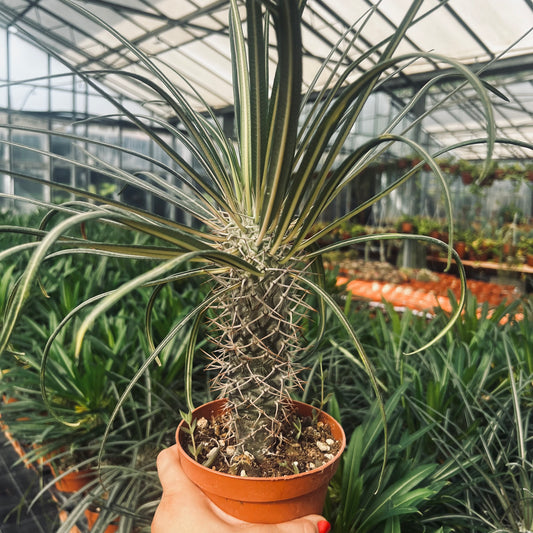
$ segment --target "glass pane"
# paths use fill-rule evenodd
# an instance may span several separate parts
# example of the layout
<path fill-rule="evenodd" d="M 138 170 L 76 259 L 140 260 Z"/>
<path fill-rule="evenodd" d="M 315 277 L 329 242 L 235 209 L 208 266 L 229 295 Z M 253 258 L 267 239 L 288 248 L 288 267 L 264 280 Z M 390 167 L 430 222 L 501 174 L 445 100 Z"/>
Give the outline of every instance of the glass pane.
<path fill-rule="evenodd" d="M 52 153 L 67 157 L 70 157 L 72 153 L 72 143 L 69 139 L 61 137 L 55 136 L 51 136 L 50 146 L 50 150 Z"/>
<path fill-rule="evenodd" d="M 41 154 L 35 151 L 16 146 L 12 148 L 12 167 L 16 170 L 22 171 L 43 170 L 47 163 L 46 158 Z M 17 143 L 29 148 L 44 149 L 46 140 L 44 136 L 23 132 L 13 132 L 13 143 Z"/>
<path fill-rule="evenodd" d="M 42 200 L 44 197 L 44 187 L 40 184 L 17 179 L 14 182 L 14 194 L 29 198 Z M 41 170 L 33 173 L 34 176 L 39 177 L 45 179 L 45 173 Z"/>
<path fill-rule="evenodd" d="M 10 47 L 9 45 L 10 56 L 11 80 L 23 80 L 46 76 L 48 73 L 48 57 L 45 53 L 16 35 L 10 34 Z M 35 82 L 46 86 L 46 81 Z"/>
<path fill-rule="evenodd" d="M 71 167 L 59 166 L 54 166 L 52 173 L 52 181 L 58 183 L 67 185 L 71 185 L 72 175 L 73 177 L 73 172 Z M 58 203 L 63 202 L 69 200 L 71 195 L 64 191 L 52 189 L 51 196 L 52 194 L 52 201 Z"/>
<path fill-rule="evenodd" d="M 6 31 L 2 28 L 0 28 L 0 80 L 7 80 L 7 59 L 6 38 Z"/>
<path fill-rule="evenodd" d="M 50 99 L 51 111 L 61 111 L 68 112 L 72 111 L 73 107 L 73 96 L 71 91 L 65 90 L 52 90 L 50 95 Z"/>

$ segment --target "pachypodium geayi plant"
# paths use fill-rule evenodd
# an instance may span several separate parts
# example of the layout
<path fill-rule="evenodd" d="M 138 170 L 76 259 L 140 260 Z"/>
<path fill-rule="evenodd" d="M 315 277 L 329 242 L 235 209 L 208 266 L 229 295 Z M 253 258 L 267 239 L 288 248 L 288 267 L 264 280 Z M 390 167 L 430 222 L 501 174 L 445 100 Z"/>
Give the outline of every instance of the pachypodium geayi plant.
<path fill-rule="evenodd" d="M 435 158 L 447 151 L 430 154 L 410 138 L 408 130 L 424 117 L 414 120 L 404 132 L 398 128 L 414 105 L 432 86 L 426 84 L 384 130 L 354 149 L 346 150 L 345 142 L 378 84 L 394 69 L 400 70 L 416 59 L 449 64 L 458 76 L 477 91 L 486 113 L 488 159 L 494 142 L 492 111 L 483 83 L 461 64 L 433 53 L 397 54 L 398 46 L 418 15 L 424 0 L 413 0 L 394 34 L 349 61 L 354 42 L 375 11 L 372 7 L 340 40 L 304 92 L 302 80 L 303 49 L 301 30 L 305 0 L 230 0 L 229 27 L 234 86 L 235 138 L 226 136 L 213 110 L 196 111 L 165 75 L 161 65 L 80 4 L 64 0 L 70 7 L 97 23 L 133 55 L 144 72 L 102 71 L 97 73 L 74 69 L 76 75 L 115 105 L 119 117 L 140 130 L 161 149 L 172 164 L 124 148 L 65 132 L 52 133 L 81 146 L 79 158 L 47 153 L 27 146 L 23 149 L 96 171 L 121 189 L 129 184 L 189 214 L 195 224 L 180 224 L 169 218 L 120 202 L 120 196 L 110 197 L 6 169 L 13 179 L 34 182 L 69 194 L 73 200 L 52 206 L 40 229 L 17 229 L 39 239 L 24 246 L 35 250 L 6 310 L 0 350 L 7 350 L 11 332 L 41 265 L 64 253 L 93 253 L 137 261 L 152 259 L 144 273 L 76 307 L 58 328 L 75 323 L 78 352 L 91 323 L 127 294 L 142 287 L 155 287 L 147 312 L 147 331 L 153 350 L 122 397 L 168 344 L 183 328 L 190 328 L 186 383 L 190 409 L 192 361 L 200 326 L 207 323 L 215 345 L 210 366 L 218 372 L 213 384 L 231 405 L 231 431 L 236 438 L 235 471 L 255 473 L 239 462 L 246 452 L 258 461 L 272 450 L 290 409 L 291 390 L 298 384 L 297 351 L 318 345 L 321 338 L 303 339 L 300 318 L 311 311 L 308 295 L 314 297 L 313 317 L 321 324 L 328 306 L 346 328 L 367 371 L 372 388 L 379 394 L 377 380 L 351 326 L 324 287 L 321 254 L 336 248 L 336 244 L 320 248 L 320 239 L 369 207 L 417 173 L 419 167 L 411 168 L 387 187 L 316 230 L 321 215 L 366 168 L 394 144 L 406 145 L 439 178 L 447 198 L 448 189 Z M 181 278 L 193 278 L 213 284 L 209 296 L 180 322 L 156 346 L 150 331 L 150 316 L 160 288 Z M 136 114 L 98 82 L 108 75 L 121 76 L 144 87 L 170 108 L 174 121 Z M 152 239 L 151 244 L 91 241 L 89 232 L 80 236 L 72 231 L 95 223 L 118 226 Z M 158 172 L 131 173 L 101 160 L 94 153 L 103 145 L 152 165 Z M 384 238 L 418 238 L 411 235 L 356 236 L 342 245 Z M 444 335 L 460 312 L 460 305 L 439 336 Z M 2 253 L 4 261 L 21 247 Z M 369 69 L 361 69 L 370 59 L 375 62 Z M 183 156 L 186 149 L 194 161 Z"/>

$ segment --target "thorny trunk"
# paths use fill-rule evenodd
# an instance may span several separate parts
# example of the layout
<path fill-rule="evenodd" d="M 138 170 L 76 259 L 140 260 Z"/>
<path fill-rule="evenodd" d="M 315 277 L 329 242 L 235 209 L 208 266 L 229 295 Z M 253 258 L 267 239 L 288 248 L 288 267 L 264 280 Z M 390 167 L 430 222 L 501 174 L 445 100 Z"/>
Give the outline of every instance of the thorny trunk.
<path fill-rule="evenodd" d="M 228 398 L 235 414 L 232 428 L 238 444 L 233 462 L 239 474 L 243 469 L 249 475 L 248 462 L 251 454 L 259 463 L 279 436 L 281 423 L 285 420 L 290 387 L 296 383 L 296 374 L 292 361 L 298 342 L 298 313 L 301 309 L 302 291 L 294 282 L 288 271 L 271 269 L 261 278 L 255 278 L 233 271 L 218 281 L 225 285 L 240 282 L 239 290 L 229 292 L 227 299 L 219 302 L 216 325 L 219 329 L 218 348 L 211 366 L 217 367 L 218 373 L 215 384 L 221 391 L 220 396 Z"/>

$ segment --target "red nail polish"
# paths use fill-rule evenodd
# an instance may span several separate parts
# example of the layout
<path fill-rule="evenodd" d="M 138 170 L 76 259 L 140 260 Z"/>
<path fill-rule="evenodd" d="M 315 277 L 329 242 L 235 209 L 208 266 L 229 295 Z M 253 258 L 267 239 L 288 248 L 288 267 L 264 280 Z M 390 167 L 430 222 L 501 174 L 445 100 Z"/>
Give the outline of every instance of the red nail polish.
<path fill-rule="evenodd" d="M 321 533 L 327 533 L 331 530 L 331 526 L 329 522 L 325 520 L 321 520 L 323 521 L 318 522 L 318 532 Z"/>

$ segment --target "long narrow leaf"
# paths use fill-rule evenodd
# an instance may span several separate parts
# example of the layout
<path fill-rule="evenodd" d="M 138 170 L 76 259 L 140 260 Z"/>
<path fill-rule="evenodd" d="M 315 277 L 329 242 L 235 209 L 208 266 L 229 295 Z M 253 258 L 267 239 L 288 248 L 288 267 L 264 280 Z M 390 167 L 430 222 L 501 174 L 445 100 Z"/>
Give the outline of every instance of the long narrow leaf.
<path fill-rule="evenodd" d="M 320 252 L 311 252 L 308 257 L 329 252 L 344 246 L 348 246 L 376 240 L 397 240 L 399 239 L 421 241 L 449 250 L 449 245 L 438 239 L 429 236 L 400 233 L 381 234 L 367 235 L 344 240 L 340 243 L 335 243 L 331 245 L 321 248 Z M 405 355 L 413 355 L 423 351 L 430 347 L 447 334 L 459 318 L 466 302 L 466 275 L 464 267 L 460 258 L 456 251 L 452 249 L 451 253 L 454 259 L 458 269 L 461 284 L 460 297 L 456 308 L 451 315 L 447 324 L 438 333 L 433 339 L 421 347 Z"/>
<path fill-rule="evenodd" d="M 176 335 L 180 331 L 189 324 L 190 321 L 195 319 L 198 314 L 201 313 L 211 305 L 220 297 L 221 293 L 233 290 L 236 286 L 230 286 L 225 289 L 207 298 L 184 317 L 174 326 L 140 367 L 135 374 L 129 381 L 118 401 L 110 417 L 101 441 L 98 456 L 98 464 L 102 464 L 102 459 L 106 442 L 111 432 L 112 426 L 120 410 L 130 393 L 146 370 L 153 362 L 157 358 L 161 352 Z"/>
<path fill-rule="evenodd" d="M 384 471 L 386 463 L 388 451 L 388 438 L 387 420 L 384 406 L 376 376 L 375 370 L 372 364 L 358 338 L 357 335 L 349 321 L 333 299 L 323 288 L 306 278 L 300 276 L 299 281 L 307 285 L 318 297 L 322 299 L 333 312 L 346 332 L 349 336 L 351 342 L 354 346 L 370 380 L 372 388 L 378 401 L 379 408 L 382 418 L 385 441 L 383 463 L 378 485 L 380 484 Z"/>
<path fill-rule="evenodd" d="M 15 325 L 24 303 L 30 295 L 31 285 L 35 278 L 40 265 L 48 251 L 66 230 L 83 222 L 103 217 L 104 213 L 97 211 L 76 215 L 60 223 L 45 236 L 32 255 L 25 270 L 12 301 L 6 312 L 5 318 L 2 330 L 0 334 L 0 354 L 4 351 Z"/>
<path fill-rule="evenodd" d="M 271 15 L 277 20 L 275 25 L 277 39 L 278 61 L 278 84 L 275 99 L 271 100 L 271 123 L 264 170 L 262 174 L 264 181 L 261 188 L 263 210 L 260 217 L 261 226 L 257 243 L 261 242 L 270 226 L 278 216 L 277 210 L 285 196 L 288 181 L 292 172 L 292 161 L 296 143 L 302 83 L 302 64 L 301 31 L 299 20 L 298 6 L 295 0 L 287 0 L 279 3 L 277 12 Z"/>

